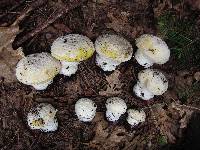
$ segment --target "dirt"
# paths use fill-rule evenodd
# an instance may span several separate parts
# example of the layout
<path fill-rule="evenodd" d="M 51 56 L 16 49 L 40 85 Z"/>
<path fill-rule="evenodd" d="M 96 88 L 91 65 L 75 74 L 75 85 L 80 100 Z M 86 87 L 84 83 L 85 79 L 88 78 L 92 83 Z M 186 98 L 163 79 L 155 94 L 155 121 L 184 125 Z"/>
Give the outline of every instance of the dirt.
<path fill-rule="evenodd" d="M 200 91 L 199 74 L 200 70 L 197 66 L 193 66 L 189 69 L 177 69 L 176 65 L 177 59 L 172 53 L 170 61 L 163 65 L 155 65 L 151 68 L 156 68 L 162 70 L 169 81 L 169 89 L 164 95 L 155 97 L 154 100 L 146 101 L 142 101 L 133 94 L 132 89 L 137 79 L 137 73 L 144 68 L 140 67 L 134 58 L 127 62 L 120 65 L 116 71 L 110 73 L 102 71 L 99 67 L 95 65 L 95 55 L 88 60 L 81 63 L 76 74 L 70 77 L 66 77 L 62 75 L 56 76 L 53 83 L 44 91 L 37 91 L 31 87 L 17 82 L 9 67 L 14 68 L 16 61 L 19 56 L 14 55 L 10 56 L 11 51 L 16 52 L 16 49 L 22 48 L 25 55 L 40 52 L 50 52 L 51 43 L 58 37 L 70 33 L 78 33 L 88 36 L 93 42 L 101 33 L 116 33 L 121 35 L 128 39 L 134 47 L 135 52 L 134 39 L 144 33 L 158 34 L 157 23 L 159 16 L 166 12 L 173 11 L 179 17 L 188 18 L 194 11 L 199 14 L 199 6 L 193 5 L 192 1 L 184 1 L 178 0 L 172 3 L 170 0 L 136 0 L 130 1 L 112 0 L 108 1 L 100 0 L 94 0 L 84 1 L 81 5 L 65 14 L 49 25 L 34 36 L 19 45 L 17 44 L 20 39 L 25 36 L 31 31 L 40 27 L 44 21 L 48 20 L 51 15 L 59 9 L 60 5 L 56 4 L 67 4 L 66 0 L 50 0 L 45 3 L 41 1 L 40 7 L 35 8 L 29 13 L 17 24 L 21 32 L 16 32 L 10 39 L 15 38 L 8 45 L 4 46 L 4 53 L 7 48 L 7 55 L 0 53 L 0 67 L 1 71 L 0 88 L 0 149 L 4 150 L 33 149 L 60 149 L 112 149 L 119 150 L 123 149 L 127 150 L 132 149 L 160 149 L 164 146 L 177 143 L 183 139 L 190 119 L 193 112 L 200 111 Z M 105 117 L 105 103 L 106 99 L 113 96 L 118 96 L 126 101 L 128 108 L 144 109 L 147 114 L 147 120 L 136 127 L 132 128 L 126 123 L 126 114 L 122 116 L 120 120 L 114 123 L 108 122 Z M 58 110 L 57 115 L 59 127 L 56 132 L 45 133 L 35 130 L 30 130 L 27 124 L 26 116 L 31 108 L 42 102 L 46 102 L 50 103 Z M 31 1 L 0 0 L 0 25 L 9 29 L 18 16 L 32 4 Z M 83 123 L 77 120 L 74 110 L 75 103 L 79 98 L 90 97 L 97 105 L 97 113 L 94 120 L 89 123 Z M 195 25 L 199 25 L 199 18 Z M 3 61 L 2 57 L 8 61 Z M 12 66 L 8 66 L 9 62 Z M 2 65 L 5 69 L 1 69 Z"/>

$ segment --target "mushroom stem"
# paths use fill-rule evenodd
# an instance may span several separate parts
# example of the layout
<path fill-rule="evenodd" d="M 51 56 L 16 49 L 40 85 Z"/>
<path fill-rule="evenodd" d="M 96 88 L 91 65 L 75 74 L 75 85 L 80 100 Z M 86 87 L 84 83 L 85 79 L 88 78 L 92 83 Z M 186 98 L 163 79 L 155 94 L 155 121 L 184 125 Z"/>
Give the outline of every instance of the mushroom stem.
<path fill-rule="evenodd" d="M 103 69 L 105 71 L 112 71 L 116 69 L 116 68 L 120 63 L 120 62 L 107 58 L 104 57 L 98 54 L 96 56 L 96 61 L 97 65 Z"/>
<path fill-rule="evenodd" d="M 50 84 L 54 81 L 52 80 L 46 82 L 45 83 L 35 84 L 31 85 L 37 90 L 45 90 L 48 86 Z"/>
<path fill-rule="evenodd" d="M 78 69 L 78 66 L 79 62 L 73 62 L 61 61 L 61 65 L 62 65 L 60 72 L 60 74 L 62 74 L 66 76 L 72 76 L 70 75 L 75 74 Z"/>
<path fill-rule="evenodd" d="M 140 82 L 136 82 L 138 83 L 134 86 L 133 91 L 134 91 L 136 95 L 144 100 L 148 100 L 154 97 L 154 94 L 151 92 L 146 88 L 141 85 Z"/>
<path fill-rule="evenodd" d="M 153 63 L 148 57 L 143 54 L 141 50 L 138 49 L 135 54 L 135 59 L 136 59 L 138 63 L 146 68 L 147 68 L 153 65 Z"/>

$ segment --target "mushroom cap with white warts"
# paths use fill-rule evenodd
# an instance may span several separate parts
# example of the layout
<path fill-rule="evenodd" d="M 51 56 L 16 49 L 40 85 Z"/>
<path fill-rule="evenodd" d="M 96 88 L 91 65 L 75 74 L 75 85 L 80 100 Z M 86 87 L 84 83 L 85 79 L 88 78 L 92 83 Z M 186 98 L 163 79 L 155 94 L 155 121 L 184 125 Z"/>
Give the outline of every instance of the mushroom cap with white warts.
<path fill-rule="evenodd" d="M 126 112 L 127 106 L 124 100 L 118 97 L 111 97 L 113 98 L 108 98 L 106 102 L 106 106 L 107 110 L 106 112 L 106 116 L 109 121 L 117 121 L 120 117 L 120 116 Z"/>
<path fill-rule="evenodd" d="M 155 95 L 162 95 L 163 93 L 167 91 L 168 87 L 168 82 L 165 76 L 164 75 L 164 74 L 159 71 L 155 69 L 146 69 L 144 70 L 140 72 L 139 71 L 138 77 L 139 81 L 142 86 L 143 87 L 144 87 L 149 91 Z"/>
<path fill-rule="evenodd" d="M 96 111 L 96 109 L 97 107 L 93 101 L 87 98 L 82 98 L 78 100 L 75 105 L 75 112 L 77 116 L 80 121 L 86 122 L 93 121 L 91 120 L 95 117 Z"/>
<path fill-rule="evenodd" d="M 79 62 L 87 59 L 92 56 L 95 50 L 92 41 L 87 37 L 82 35 L 76 34 L 68 34 L 68 35 L 57 38 L 53 43 L 51 47 L 51 52 L 52 56 L 61 61 L 74 62 Z"/>
<path fill-rule="evenodd" d="M 122 36 L 111 34 L 105 34 L 98 37 L 95 42 L 95 49 L 98 54 L 104 57 L 112 59 L 120 62 L 124 62 L 130 60 L 132 56 L 133 52 L 133 49 L 129 41 L 128 41 L 124 38 Z"/>
<path fill-rule="evenodd" d="M 132 126 L 134 126 L 140 123 L 145 121 L 146 117 L 146 115 L 144 111 L 142 110 L 140 111 L 132 109 L 128 109 L 127 114 L 128 112 L 127 122 Z"/>
<path fill-rule="evenodd" d="M 44 132 L 48 132 L 57 130 L 58 126 L 58 123 L 56 118 L 56 114 L 57 110 L 50 104 L 45 103 L 41 103 L 36 107 L 31 109 L 29 113 L 28 114 L 27 118 L 28 124 L 31 129 L 39 129 Z"/>
<path fill-rule="evenodd" d="M 145 34 L 136 39 L 136 46 L 139 48 L 137 49 L 143 53 L 143 55 L 144 55 L 153 62 L 158 64 L 162 64 L 166 63 L 169 59 L 170 55 L 170 51 L 167 45 L 163 40 L 158 37 L 149 34 Z"/>
<path fill-rule="evenodd" d="M 59 73 L 61 66 L 60 62 L 54 58 L 49 54 L 44 52 L 40 53 L 37 53 L 29 55 L 28 56 L 21 59 L 18 63 L 16 67 L 16 76 L 19 81 L 25 84 L 29 85 L 46 83 L 46 82 L 50 81 Z"/>

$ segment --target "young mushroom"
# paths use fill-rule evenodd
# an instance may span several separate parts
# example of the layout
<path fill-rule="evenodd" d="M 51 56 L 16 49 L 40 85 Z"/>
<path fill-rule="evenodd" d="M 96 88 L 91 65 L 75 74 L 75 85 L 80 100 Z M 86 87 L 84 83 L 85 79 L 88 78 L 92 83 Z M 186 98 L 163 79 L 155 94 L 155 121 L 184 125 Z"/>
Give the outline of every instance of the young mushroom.
<path fill-rule="evenodd" d="M 75 105 L 75 112 L 79 120 L 84 122 L 88 122 L 93 121 L 91 120 L 95 117 L 96 111 L 96 109 L 97 107 L 93 101 L 87 98 L 82 98 L 78 100 Z"/>
<path fill-rule="evenodd" d="M 16 67 L 16 76 L 18 80 L 24 84 L 33 86 L 36 90 L 44 90 L 46 89 L 48 85 L 52 83 L 54 77 L 59 73 L 61 66 L 60 62 L 54 58 L 49 54 L 44 52 L 40 53 L 37 53 L 29 55 L 21 59 L 18 63 Z"/>
<path fill-rule="evenodd" d="M 147 69 L 140 72 L 139 71 L 138 77 L 138 81 L 136 85 L 134 86 L 133 90 L 137 96 L 143 99 L 144 100 L 148 100 L 154 97 L 154 95 L 161 95 L 165 92 L 167 91 L 168 87 L 168 82 L 166 78 L 163 73 L 162 73 L 155 69 Z"/>
<path fill-rule="evenodd" d="M 106 34 L 105 34 L 98 37 L 95 42 L 95 49 L 97 53 L 96 57 L 96 61 L 97 65 L 101 67 L 104 71 L 111 71 L 115 70 L 117 66 L 121 64 L 123 62 L 125 62 L 131 59 L 133 53 L 133 49 L 131 45 L 127 40 L 122 37 L 118 35 Z"/>
<path fill-rule="evenodd" d="M 44 103 L 40 103 L 36 108 L 32 108 L 28 114 L 27 118 L 28 124 L 31 129 L 38 129 L 44 132 L 48 132 L 57 130 L 58 126 L 58 123 L 56 118 L 56 114 L 57 110 L 50 104 Z"/>
<path fill-rule="evenodd" d="M 155 63 L 158 64 L 162 64 L 166 63 L 169 59 L 170 55 L 170 51 L 167 45 L 163 40 L 158 37 L 152 35 L 146 34 L 143 35 L 136 39 L 136 45 L 138 48 L 138 49 L 135 54 L 135 58 L 139 64 L 147 68 L 151 66 Z"/>
<path fill-rule="evenodd" d="M 139 111 L 134 109 L 128 109 L 127 113 L 128 113 L 127 121 L 131 126 L 135 126 L 139 124 L 140 123 L 144 122 L 146 118 L 146 115 L 144 111 L 143 110 Z"/>
<path fill-rule="evenodd" d="M 76 34 L 68 34 L 68 35 L 57 38 L 53 43 L 51 47 L 51 52 L 52 56 L 61 61 L 62 67 L 60 73 L 61 74 L 68 76 L 70 76 L 75 73 L 78 69 L 78 65 L 80 62 L 89 58 L 92 56 L 95 50 L 94 51 L 94 46 L 91 40 L 87 37 L 82 35 Z"/>
<path fill-rule="evenodd" d="M 106 116 L 108 120 L 113 122 L 118 120 L 119 119 L 121 115 L 125 113 L 127 108 L 126 104 L 124 100 L 118 97 L 111 97 L 113 98 L 108 98 L 106 102 Z"/>

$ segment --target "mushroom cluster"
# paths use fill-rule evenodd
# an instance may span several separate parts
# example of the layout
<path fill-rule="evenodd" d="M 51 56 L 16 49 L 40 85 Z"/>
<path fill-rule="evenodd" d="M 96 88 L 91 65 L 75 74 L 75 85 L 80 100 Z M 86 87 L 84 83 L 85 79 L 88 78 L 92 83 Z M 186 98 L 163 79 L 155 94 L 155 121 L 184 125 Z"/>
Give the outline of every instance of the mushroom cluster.
<path fill-rule="evenodd" d="M 105 34 L 100 36 L 96 39 L 95 44 L 87 37 L 79 34 L 69 34 L 58 38 L 52 43 L 51 50 L 51 55 L 43 52 L 29 55 L 21 59 L 18 63 L 16 69 L 16 76 L 19 81 L 25 84 L 33 86 L 37 90 L 45 90 L 50 83 L 52 83 L 54 77 L 59 73 L 69 77 L 77 72 L 79 63 L 90 58 L 96 50 L 96 64 L 105 71 L 112 71 L 123 62 L 129 61 L 132 58 L 133 52 L 132 44 L 121 36 L 112 34 Z M 135 58 L 139 64 L 147 68 L 153 65 L 154 63 L 159 64 L 165 64 L 169 59 L 170 55 L 170 51 L 166 43 L 158 37 L 149 34 L 145 34 L 136 39 L 136 45 L 138 49 L 135 54 Z M 152 99 L 156 95 L 162 95 L 168 88 L 168 82 L 163 73 L 155 69 L 146 69 L 139 72 L 138 76 L 138 80 L 136 84 L 133 88 L 134 93 L 140 98 L 144 100 Z M 31 129 L 39 129 L 44 132 L 55 131 L 58 127 L 58 123 L 55 115 L 57 111 L 51 104 L 42 103 L 35 108 L 31 109 L 27 116 L 28 124 Z M 124 100 L 118 97 L 112 97 L 107 99 L 105 106 L 106 106 L 106 117 L 108 121 L 115 122 L 120 119 L 123 114 L 127 113 L 127 122 L 132 126 L 134 126 L 145 121 L 146 115 L 143 110 L 127 109 L 127 106 Z M 75 105 L 75 113 L 79 120 L 83 122 L 91 122 L 95 116 L 97 107 L 91 99 L 85 98 L 80 98 Z"/>

